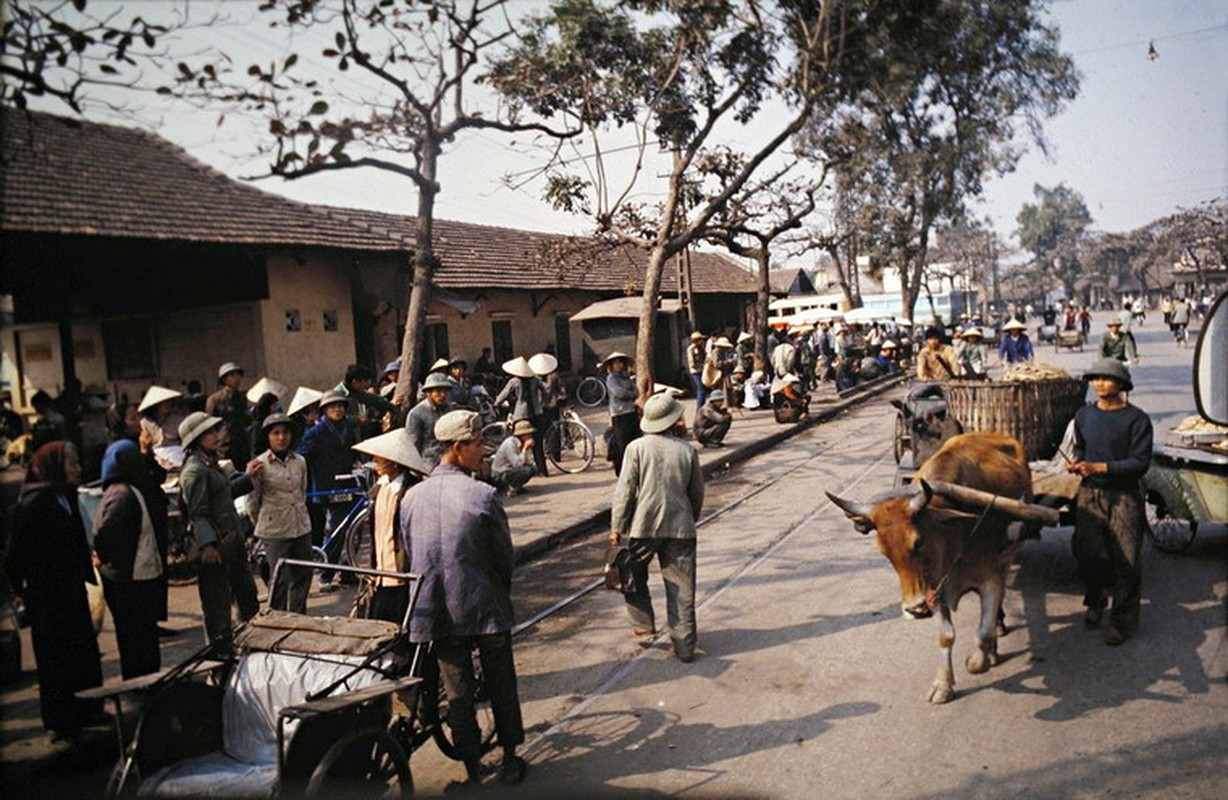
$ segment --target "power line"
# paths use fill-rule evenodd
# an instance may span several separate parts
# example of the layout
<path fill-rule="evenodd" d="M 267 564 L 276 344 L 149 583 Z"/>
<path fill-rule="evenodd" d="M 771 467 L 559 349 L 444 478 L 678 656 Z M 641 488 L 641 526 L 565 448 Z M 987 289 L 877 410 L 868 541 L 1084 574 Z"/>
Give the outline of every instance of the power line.
<path fill-rule="evenodd" d="M 1161 36 L 1152 37 L 1145 39 L 1115 44 L 1073 52 L 1071 55 L 1078 56 L 1129 48 L 1140 48 L 1151 43 L 1169 41 L 1215 31 L 1228 31 L 1228 23 Z"/>

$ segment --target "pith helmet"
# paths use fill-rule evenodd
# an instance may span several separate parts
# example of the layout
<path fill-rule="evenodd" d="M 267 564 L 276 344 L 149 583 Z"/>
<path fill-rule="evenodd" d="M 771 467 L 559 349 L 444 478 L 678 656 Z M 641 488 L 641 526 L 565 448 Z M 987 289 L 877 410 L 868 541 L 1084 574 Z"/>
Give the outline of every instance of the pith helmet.
<path fill-rule="evenodd" d="M 1094 362 L 1089 369 L 1085 371 L 1083 377 L 1087 379 L 1098 377 L 1107 377 L 1118 381 L 1121 385 L 1123 391 L 1132 391 L 1133 383 L 1127 367 L 1119 360 L 1112 358 L 1102 358 Z"/>
<path fill-rule="evenodd" d="M 198 411 L 190 414 L 179 424 L 178 431 L 182 447 L 186 450 L 202 435 L 223 424 L 223 420 L 218 417 L 208 415 L 204 412 Z"/>
<path fill-rule="evenodd" d="M 670 429 L 682 415 L 684 410 L 682 405 L 673 395 L 666 393 L 651 396 L 645 403 L 643 417 L 640 424 L 642 431 L 646 433 L 660 433 Z"/>

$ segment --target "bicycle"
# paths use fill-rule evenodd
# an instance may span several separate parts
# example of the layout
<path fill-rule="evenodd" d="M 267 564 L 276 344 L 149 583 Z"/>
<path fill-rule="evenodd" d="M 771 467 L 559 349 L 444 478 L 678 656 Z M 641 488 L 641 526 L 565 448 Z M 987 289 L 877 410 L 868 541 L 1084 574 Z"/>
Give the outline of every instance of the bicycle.
<path fill-rule="evenodd" d="M 590 376 L 583 379 L 576 388 L 575 397 L 580 404 L 587 408 L 595 408 L 605 403 L 608 395 L 605 383 L 600 377 Z"/>
<path fill-rule="evenodd" d="M 417 645 L 410 667 L 410 674 L 423 678 L 416 699 L 402 699 L 404 711 L 389 731 L 403 747 L 406 753 L 411 754 L 429 740 L 433 740 L 444 755 L 452 760 L 461 760 L 448 721 L 448 703 L 431 645 Z M 477 649 L 473 653 L 473 666 L 475 709 L 483 753 L 489 752 L 497 745 L 494 717 Z M 350 566 L 365 570 L 376 569 L 372 538 L 368 536 L 352 536 L 345 541 Z M 376 588 L 375 576 L 359 573 L 359 586 L 351 611 L 351 616 L 366 617 L 368 607 L 364 602 Z"/>
<path fill-rule="evenodd" d="M 348 554 L 347 543 L 351 540 L 362 540 L 362 536 L 351 536 L 351 532 L 369 524 L 370 514 L 368 487 L 370 482 L 366 470 L 356 470 L 350 473 L 335 476 L 335 480 L 353 482 L 356 488 L 342 488 L 305 493 L 308 500 L 327 498 L 329 502 L 339 503 L 352 501 L 352 505 L 340 522 L 324 539 L 321 545 L 312 545 L 313 561 L 324 565 L 344 563 L 339 559 L 344 548 Z M 250 537 L 248 543 L 248 556 L 254 573 L 259 574 L 267 589 L 271 576 L 271 572 L 263 542 L 255 537 Z"/>
<path fill-rule="evenodd" d="M 560 418 L 550 425 L 544 436 L 544 447 L 547 458 L 560 470 L 566 473 L 573 474 L 584 471 L 592 464 L 596 451 L 596 441 L 592 432 L 573 409 L 567 406 L 560 406 Z"/>

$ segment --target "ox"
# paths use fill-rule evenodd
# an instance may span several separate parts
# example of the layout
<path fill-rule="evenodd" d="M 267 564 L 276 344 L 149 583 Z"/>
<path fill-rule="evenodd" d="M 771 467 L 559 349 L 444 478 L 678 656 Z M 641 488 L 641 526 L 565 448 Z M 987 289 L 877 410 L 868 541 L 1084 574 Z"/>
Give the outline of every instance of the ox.
<path fill-rule="evenodd" d="M 1002 605 L 1008 569 L 1021 543 L 1021 532 L 1025 521 L 1057 524 L 1057 511 L 1031 504 L 1031 477 L 1022 446 L 1011 437 L 996 433 L 969 433 L 950 438 L 918 471 L 913 484 L 874 505 L 849 501 L 828 493 L 828 497 L 844 511 L 863 535 L 875 529 L 879 548 L 895 568 L 901 585 L 903 613 L 910 618 L 929 617 L 936 605 L 940 615 L 941 666 L 926 698 L 932 703 L 946 703 L 954 694 L 952 650 L 956 633 L 950 616 L 964 594 L 974 590 L 981 598 L 981 612 L 976 648 L 965 661 L 969 673 L 981 673 L 998 662 L 997 637 L 1004 634 Z"/>

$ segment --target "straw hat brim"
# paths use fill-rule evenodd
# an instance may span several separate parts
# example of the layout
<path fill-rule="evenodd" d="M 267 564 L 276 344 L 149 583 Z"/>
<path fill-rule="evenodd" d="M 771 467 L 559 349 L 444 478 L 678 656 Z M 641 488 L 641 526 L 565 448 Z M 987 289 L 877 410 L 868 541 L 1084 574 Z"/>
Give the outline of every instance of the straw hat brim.
<path fill-rule="evenodd" d="M 301 386 L 297 388 L 288 408 L 287 414 L 292 416 L 318 402 L 324 394 L 319 391 Z"/>
<path fill-rule="evenodd" d="M 288 392 L 288 387 L 275 380 L 266 377 L 262 377 L 247 391 L 246 396 L 249 402 L 254 403 L 258 402 L 261 398 L 267 394 L 274 394 L 280 401 Z"/>
<path fill-rule="evenodd" d="M 515 377 L 524 378 L 530 378 L 534 377 L 534 373 L 526 360 L 523 356 L 519 356 L 503 363 L 502 368 L 506 373 Z"/>
<path fill-rule="evenodd" d="M 548 375 L 556 371 L 558 367 L 558 361 L 556 357 L 547 353 L 540 353 L 531 357 L 527 362 L 528 366 L 533 373 L 538 376 L 543 376 Z"/>
<path fill-rule="evenodd" d="M 158 405 L 159 404 L 168 400 L 183 396 L 181 392 L 160 386 L 155 385 L 149 387 L 142 399 L 138 407 L 138 412 L 143 412 Z"/>
<path fill-rule="evenodd" d="M 378 456 L 401 465 L 414 472 L 424 475 L 429 475 L 432 469 L 416 449 L 407 430 L 403 428 L 398 428 L 383 434 L 360 442 L 352 447 L 355 451 L 373 456 Z"/>

